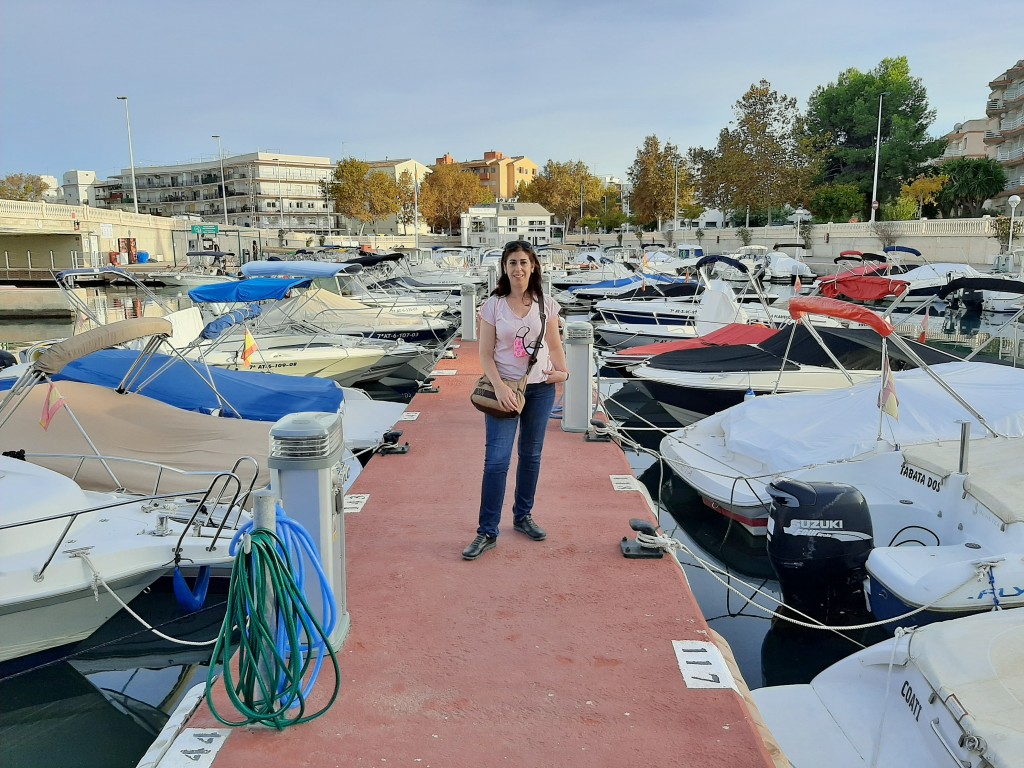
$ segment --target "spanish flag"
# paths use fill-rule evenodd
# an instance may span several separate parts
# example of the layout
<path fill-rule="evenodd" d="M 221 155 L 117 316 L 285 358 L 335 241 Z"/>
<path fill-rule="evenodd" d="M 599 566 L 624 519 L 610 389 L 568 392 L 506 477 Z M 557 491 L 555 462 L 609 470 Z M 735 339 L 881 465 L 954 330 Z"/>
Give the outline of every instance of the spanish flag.
<path fill-rule="evenodd" d="M 252 357 L 258 350 L 256 343 L 249 330 L 246 327 L 242 355 L 242 367 L 246 369 L 250 368 L 250 361 Z"/>
<path fill-rule="evenodd" d="M 922 321 L 920 333 L 918 338 L 918 342 L 922 344 L 927 344 L 927 334 L 928 318 L 929 314 L 927 310 L 926 310 Z"/>
<path fill-rule="evenodd" d="M 883 354 L 883 358 L 881 384 L 878 400 L 878 407 L 885 413 L 898 420 L 898 409 L 899 403 L 894 380 L 889 363 L 887 354 Z"/>
<path fill-rule="evenodd" d="M 57 413 L 61 408 L 65 407 L 66 403 L 63 397 L 57 389 L 55 385 L 51 382 L 49 386 L 43 406 L 41 417 L 39 422 L 44 431 L 48 430 L 50 424 Z"/>
<path fill-rule="evenodd" d="M 796 294 L 801 294 L 803 286 L 799 274 L 794 277 L 795 279 L 793 285 L 795 295 Z"/>

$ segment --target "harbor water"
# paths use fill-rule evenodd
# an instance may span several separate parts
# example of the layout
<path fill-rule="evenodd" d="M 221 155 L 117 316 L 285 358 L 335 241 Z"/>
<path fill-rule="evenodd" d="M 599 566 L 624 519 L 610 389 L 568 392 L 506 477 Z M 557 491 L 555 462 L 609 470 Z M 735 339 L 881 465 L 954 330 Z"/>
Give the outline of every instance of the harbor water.
<path fill-rule="evenodd" d="M 121 613 L 83 643 L 0 670 L 0 767 L 45 768 L 56 765 L 130 767 L 137 763 L 186 691 L 207 677 L 209 650 L 177 646 L 155 637 Z M 658 505 L 661 529 L 686 545 L 678 558 L 709 625 L 725 637 L 750 688 L 806 681 L 833 662 L 885 636 L 879 629 L 845 633 L 804 629 L 773 617 L 781 593 L 765 551 L 765 542 L 707 509 L 693 492 L 675 480 L 657 456 L 658 432 L 634 431 L 637 449 L 626 451 L 634 471 Z M 170 591 L 159 585 L 133 601 L 133 608 L 168 634 L 193 641 L 214 638 L 223 617 L 223 595 L 211 593 L 205 608 L 193 615 L 179 610 Z M 971 339 L 1016 336 L 1019 326 L 1006 329 L 996 317 L 930 317 L 929 341 L 943 335 L 950 347 L 971 346 Z M 89 288 L 90 305 L 109 322 L 148 313 L 148 300 L 127 287 Z M 66 337 L 76 331 L 75 323 L 18 323 L 0 323 L 0 348 L 16 349 L 41 340 Z M 180 309 L 191 303 L 179 289 L 157 289 L 160 296 Z"/>

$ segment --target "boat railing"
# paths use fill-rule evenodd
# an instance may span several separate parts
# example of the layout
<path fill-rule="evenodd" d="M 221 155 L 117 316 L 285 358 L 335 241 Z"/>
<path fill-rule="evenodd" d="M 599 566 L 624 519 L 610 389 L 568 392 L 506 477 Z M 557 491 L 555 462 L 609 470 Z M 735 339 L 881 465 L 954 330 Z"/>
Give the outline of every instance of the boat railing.
<path fill-rule="evenodd" d="M 256 477 L 255 473 L 245 492 L 237 472 L 245 461 L 252 462 L 258 473 L 258 465 L 252 457 L 245 456 L 238 459 L 230 472 L 186 471 L 142 460 L 119 457 L 93 457 L 76 454 L 51 454 L 25 453 L 26 459 L 95 459 L 110 463 L 121 461 L 155 466 L 159 469 L 158 478 L 165 470 L 185 476 L 207 477 L 212 475 L 212 479 L 205 489 L 201 486 L 193 490 L 143 495 L 127 495 L 116 500 L 82 509 L 0 525 L 0 532 L 62 520 L 68 520 L 47 555 L 41 567 L 34 575 L 34 581 L 41 581 L 49 565 L 66 539 L 76 521 L 83 515 L 143 503 L 185 498 L 203 494 L 176 544 L 175 557 L 179 552 L 184 534 L 193 528 L 200 514 L 206 514 L 205 526 L 215 523 L 214 511 L 219 508 L 226 509 L 207 550 L 213 551 L 234 510 L 234 520 L 230 530 L 237 530 L 241 521 L 242 510 L 252 492 Z M 223 502 L 226 490 L 231 484 L 235 487 L 230 503 L 225 507 Z M 212 505 L 207 502 L 215 496 L 216 500 Z M 82 460 L 79 469 L 85 464 Z M 220 490 L 216 491 L 219 482 Z"/>

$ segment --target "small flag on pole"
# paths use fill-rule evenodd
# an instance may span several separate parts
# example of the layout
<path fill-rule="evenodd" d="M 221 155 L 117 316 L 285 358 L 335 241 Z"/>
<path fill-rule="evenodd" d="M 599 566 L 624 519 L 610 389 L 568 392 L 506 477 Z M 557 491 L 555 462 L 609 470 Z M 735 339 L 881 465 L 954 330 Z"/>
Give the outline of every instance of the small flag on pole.
<path fill-rule="evenodd" d="M 918 339 L 918 343 L 925 344 L 927 340 L 927 329 L 929 313 L 926 311 L 923 317 L 921 326 L 921 330 Z"/>
<path fill-rule="evenodd" d="M 798 294 L 802 292 L 802 283 L 799 275 L 796 275 L 794 282 L 794 291 Z"/>
<path fill-rule="evenodd" d="M 48 389 L 46 397 L 44 401 L 40 422 L 41 427 L 46 431 L 58 411 L 66 405 L 64 398 L 57 389 L 55 385 L 51 382 Z"/>
<path fill-rule="evenodd" d="M 898 410 L 899 403 L 895 386 L 895 382 L 891 370 L 887 354 L 883 354 L 881 385 L 878 400 L 878 406 L 881 410 L 895 419 L 899 419 Z"/>
<path fill-rule="evenodd" d="M 242 355 L 242 367 L 246 369 L 250 368 L 251 363 L 250 361 L 252 357 L 258 350 L 256 343 L 249 330 L 246 327 Z"/>

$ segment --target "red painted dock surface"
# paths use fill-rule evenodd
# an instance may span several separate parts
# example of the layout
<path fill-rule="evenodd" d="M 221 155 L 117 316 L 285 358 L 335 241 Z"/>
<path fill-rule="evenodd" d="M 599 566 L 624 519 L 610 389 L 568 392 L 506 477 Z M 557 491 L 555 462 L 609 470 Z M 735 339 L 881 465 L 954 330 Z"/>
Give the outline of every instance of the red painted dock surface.
<path fill-rule="evenodd" d="M 614 443 L 587 443 L 581 434 L 563 432 L 557 419 L 550 422 L 534 518 L 550 535 L 539 543 L 511 530 L 512 469 L 499 545 L 473 562 L 461 560 L 461 551 L 475 534 L 483 456 L 483 417 L 467 403 L 470 386 L 480 373 L 475 344 L 462 343 L 456 360 L 442 360 L 438 369 L 456 369 L 457 375 L 437 377 L 440 394 L 419 394 L 407 408 L 421 416 L 401 425 L 412 450 L 406 455 L 374 456 L 352 490 L 370 495 L 363 510 L 346 516 L 348 592 L 352 629 L 339 655 L 344 685 L 336 705 L 320 719 L 279 732 L 260 727 L 234 729 L 215 759 L 217 768 L 268 766 L 359 766 L 423 768 L 653 766 L 756 768 L 781 764 L 761 739 L 744 699 L 732 689 L 693 689 L 686 686 L 671 641 L 709 639 L 708 627 L 674 559 L 628 560 L 618 549 L 632 516 L 655 520 L 639 491 L 614 491 L 609 475 L 631 475 L 627 459 Z M 204 703 L 187 724 L 192 728 L 218 727 Z M 222 713 L 233 712 L 220 688 L 215 699 Z M 330 691 L 322 690 L 310 705 L 317 707 Z M 329 688 L 331 674 L 322 674 L 318 686 Z"/>

